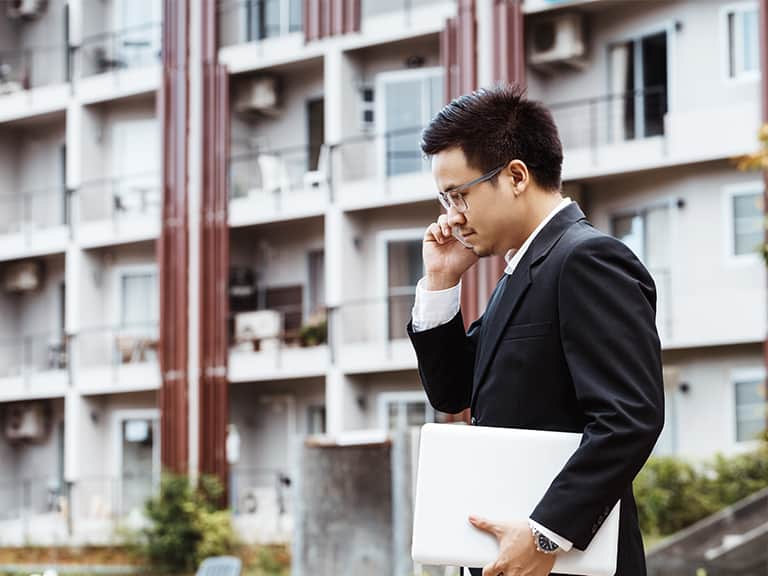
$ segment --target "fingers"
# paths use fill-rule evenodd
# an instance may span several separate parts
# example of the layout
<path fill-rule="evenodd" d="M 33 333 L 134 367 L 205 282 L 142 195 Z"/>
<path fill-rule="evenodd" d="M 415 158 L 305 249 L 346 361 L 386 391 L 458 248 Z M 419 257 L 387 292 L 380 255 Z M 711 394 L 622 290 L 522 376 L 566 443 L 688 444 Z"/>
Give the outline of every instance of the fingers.
<path fill-rule="evenodd" d="M 450 228 L 449 226 L 446 233 L 443 228 L 438 222 L 433 222 L 427 229 L 425 233 L 425 241 L 433 241 L 442 244 L 455 240 L 452 235 Z"/>
<path fill-rule="evenodd" d="M 490 533 L 498 538 L 501 533 L 501 527 L 497 524 L 481 518 L 470 516 L 469 519 L 472 524 L 477 528 L 486 532 Z"/>
<path fill-rule="evenodd" d="M 449 223 L 449 217 L 445 214 L 441 214 L 438 218 L 437 223 L 441 230 L 444 236 L 451 236 L 452 234 L 451 226 Z"/>
<path fill-rule="evenodd" d="M 487 565 L 483 568 L 482 572 L 482 576 L 498 576 L 503 573 L 503 569 L 500 566 L 498 562 L 494 562 Z"/>

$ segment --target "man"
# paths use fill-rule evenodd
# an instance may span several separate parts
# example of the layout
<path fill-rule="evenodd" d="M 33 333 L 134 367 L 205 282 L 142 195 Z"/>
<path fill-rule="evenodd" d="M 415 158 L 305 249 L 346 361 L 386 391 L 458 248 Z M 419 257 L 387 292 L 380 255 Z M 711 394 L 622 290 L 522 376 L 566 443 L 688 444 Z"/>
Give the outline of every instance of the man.
<path fill-rule="evenodd" d="M 561 196 L 562 147 L 551 114 L 516 87 L 500 86 L 461 97 L 445 107 L 424 131 L 421 150 L 432 158 L 432 169 L 446 213 L 428 227 L 423 240 L 424 277 L 418 283 L 409 335 L 417 354 L 421 380 L 433 408 L 451 414 L 471 409 L 471 424 L 584 433 L 580 446 L 527 519 L 470 519 L 474 526 L 499 538 L 499 559 L 482 569 L 471 568 L 473 576 L 542 576 L 551 572 L 557 552 L 586 548 L 617 501 L 621 498 L 617 576 L 646 575 L 643 547 L 631 482 L 646 461 L 663 426 L 663 392 L 660 345 L 655 325 L 656 288 L 647 270 L 623 243 L 593 228 L 575 202 Z M 465 331 L 460 308 L 460 277 L 479 257 L 504 254 L 507 265 L 483 315 Z"/>

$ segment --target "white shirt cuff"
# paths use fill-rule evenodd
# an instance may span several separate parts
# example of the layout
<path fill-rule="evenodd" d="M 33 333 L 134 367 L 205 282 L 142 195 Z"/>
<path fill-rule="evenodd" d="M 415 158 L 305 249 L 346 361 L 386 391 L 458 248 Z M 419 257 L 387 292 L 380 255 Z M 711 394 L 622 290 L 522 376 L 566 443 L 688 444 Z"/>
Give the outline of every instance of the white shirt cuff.
<path fill-rule="evenodd" d="M 529 518 L 529 525 L 537 530 L 553 542 L 558 545 L 559 549 L 567 553 L 572 547 L 572 542 L 567 539 L 560 536 L 540 524 Z"/>
<path fill-rule="evenodd" d="M 457 314 L 460 308 L 461 286 L 461 280 L 457 285 L 447 289 L 432 291 L 423 288 L 424 277 L 417 284 L 416 288 L 415 301 L 412 311 L 412 326 L 414 332 L 425 331 L 447 323 Z"/>

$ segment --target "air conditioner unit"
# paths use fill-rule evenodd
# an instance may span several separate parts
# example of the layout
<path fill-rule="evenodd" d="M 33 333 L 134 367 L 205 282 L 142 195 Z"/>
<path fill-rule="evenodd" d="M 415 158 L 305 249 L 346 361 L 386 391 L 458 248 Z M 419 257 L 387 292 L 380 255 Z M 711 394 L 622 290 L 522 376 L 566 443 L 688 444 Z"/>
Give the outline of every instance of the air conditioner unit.
<path fill-rule="evenodd" d="M 532 66 L 542 66 L 547 67 L 553 64 L 566 64 L 576 66 L 583 66 L 586 62 L 586 36 L 584 15 L 576 13 L 569 13 L 543 18 L 534 23 L 529 38 L 529 61 Z"/>
<path fill-rule="evenodd" d="M 234 106 L 235 111 L 241 113 L 258 113 L 270 116 L 274 116 L 279 114 L 281 105 L 279 81 L 277 77 L 269 76 L 264 76 L 243 81 L 237 90 Z"/>
<path fill-rule="evenodd" d="M 9 0 L 6 4 L 6 12 L 8 17 L 12 19 L 24 18 L 25 19 L 33 19 L 41 15 L 47 9 L 48 0 Z"/>
<path fill-rule="evenodd" d="M 5 438 L 11 441 L 35 441 L 42 440 L 46 436 L 47 428 L 46 413 L 47 415 L 46 405 L 42 402 L 35 402 L 33 403 L 27 403 L 11 404 L 7 406 L 5 413 Z"/>
<path fill-rule="evenodd" d="M 32 260 L 18 262 L 7 265 L 3 280 L 3 285 L 6 292 L 14 293 L 31 291 L 35 290 L 41 286 L 43 279 L 42 263 L 39 261 Z"/>

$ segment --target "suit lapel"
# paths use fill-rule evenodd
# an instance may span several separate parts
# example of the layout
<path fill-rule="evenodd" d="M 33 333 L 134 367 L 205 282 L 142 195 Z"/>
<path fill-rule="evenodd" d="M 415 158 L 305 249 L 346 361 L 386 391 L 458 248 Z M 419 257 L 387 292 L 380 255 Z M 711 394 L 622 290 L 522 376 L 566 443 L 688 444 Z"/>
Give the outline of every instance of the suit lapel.
<path fill-rule="evenodd" d="M 471 405 L 474 406 L 476 396 L 485 376 L 505 327 L 523 297 L 533 282 L 533 268 L 543 261 L 560 238 L 572 224 L 586 218 L 576 203 L 572 203 L 558 213 L 538 234 L 511 276 L 506 279 L 497 296 L 489 304 L 483 324 L 474 374 Z"/>

